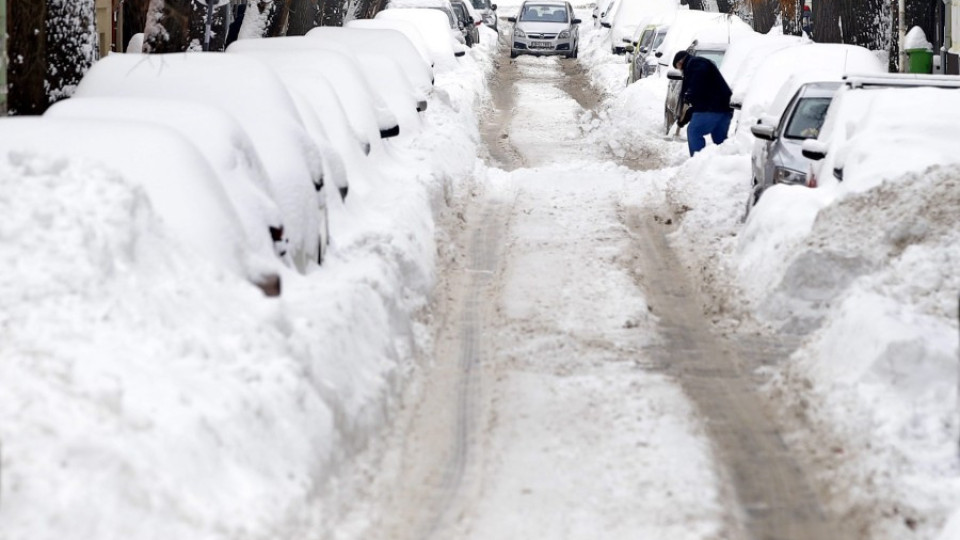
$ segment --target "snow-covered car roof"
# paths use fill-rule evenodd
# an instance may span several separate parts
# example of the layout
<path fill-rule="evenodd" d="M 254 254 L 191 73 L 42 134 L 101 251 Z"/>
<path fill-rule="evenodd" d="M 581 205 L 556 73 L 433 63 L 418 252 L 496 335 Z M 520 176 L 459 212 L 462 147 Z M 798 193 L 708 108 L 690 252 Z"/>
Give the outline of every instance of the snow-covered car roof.
<path fill-rule="evenodd" d="M 724 61 L 720 68 L 721 72 L 734 94 L 736 100 L 741 101 L 756 71 L 765 59 L 772 54 L 784 48 L 800 45 L 803 41 L 802 37 L 796 36 L 773 35 L 756 33 L 730 44 L 725 54 Z"/>
<path fill-rule="evenodd" d="M 218 109 L 200 104 L 169 100 L 119 97 L 115 98 L 77 98 L 60 101 L 45 112 L 44 117 L 58 119 L 133 121 L 161 125 L 176 131 L 198 149 L 215 172 L 242 223 L 250 245 L 248 267 L 263 273 L 275 271 L 277 260 L 270 229 L 283 227 L 282 216 L 272 197 L 272 187 L 252 141 L 234 118 Z"/>
<path fill-rule="evenodd" d="M 0 120 L 0 147 L 5 159 L 15 154 L 21 159 L 86 159 L 103 165 L 123 177 L 125 181 L 142 187 L 165 227 L 182 243 L 220 267 L 245 279 L 249 278 L 243 255 L 249 248 L 240 220 L 216 174 L 201 153 L 181 135 L 170 128 L 141 122 L 96 120 L 56 119 L 44 117 L 19 117 Z"/>
<path fill-rule="evenodd" d="M 320 153 L 306 132 L 291 96 L 276 75 L 263 63 L 236 55 L 200 53 L 173 53 L 144 55 L 110 55 L 94 64 L 81 81 L 75 93 L 75 97 L 144 97 L 181 100 L 205 104 L 219 108 L 236 118 L 254 143 L 272 184 L 272 194 L 283 215 L 284 226 L 290 240 L 292 254 L 297 267 L 302 270 L 318 258 L 320 228 L 318 209 L 320 203 L 314 186 L 322 182 L 323 165 Z"/>
<path fill-rule="evenodd" d="M 387 10 L 392 9 L 428 9 L 442 12 L 447 16 L 448 29 L 459 29 L 459 21 L 450 0 L 391 0 L 387 5 Z"/>
<path fill-rule="evenodd" d="M 612 8 L 616 11 L 608 17 L 611 28 L 610 38 L 612 43 L 621 44 L 623 38 L 632 36 L 638 26 L 643 26 L 654 19 L 662 16 L 666 13 L 677 11 L 677 2 L 673 0 L 654 0 L 642 1 L 621 0 Z"/>
<path fill-rule="evenodd" d="M 833 127 L 839 119 L 845 124 L 845 136 L 842 140 L 834 132 L 833 167 L 843 169 L 843 183 L 845 190 L 861 191 L 902 176 L 909 172 L 921 172 L 932 166 L 954 166 L 960 163 L 960 137 L 956 131 L 960 121 L 960 89 L 913 88 L 842 90 L 844 97 L 840 106 L 845 109 L 841 115 L 834 114 Z M 936 103 L 936 109 L 917 112 L 917 103 Z"/>
<path fill-rule="evenodd" d="M 430 51 L 435 65 L 435 69 L 450 69 L 456 66 L 455 55 L 458 48 L 451 36 L 446 16 L 433 10 L 423 9 L 394 8 L 381 11 L 375 15 L 376 20 L 395 20 L 408 22 L 414 24 L 420 32 Z"/>
<path fill-rule="evenodd" d="M 779 112 L 770 110 L 775 101 L 782 107 L 789 98 L 777 100 L 781 87 L 792 77 L 796 77 L 804 71 L 814 72 L 815 80 L 839 80 L 846 72 L 871 73 L 880 73 L 888 71 L 874 53 L 862 47 L 842 44 L 820 44 L 808 43 L 779 50 L 766 57 L 757 69 L 742 100 L 740 122 L 749 126 L 764 115 L 778 116 Z"/>
<path fill-rule="evenodd" d="M 388 109 L 392 116 L 390 120 L 400 127 L 400 133 L 405 135 L 419 131 L 420 127 L 419 111 L 421 99 L 425 103 L 426 95 L 418 96 L 409 80 L 396 60 L 384 50 L 362 51 L 351 43 L 342 39 L 327 36 L 321 37 L 312 37 L 276 38 L 285 43 L 300 40 L 305 41 L 316 50 L 338 53 L 348 59 L 352 65 L 356 67 L 366 81 L 369 89 Z M 340 70 L 334 71 L 328 69 L 329 77 L 337 77 Z M 301 43 L 293 47 L 301 49 L 308 48 Z M 351 32 L 365 32 L 359 29 Z M 345 30 L 338 28 L 334 30 Z"/>
<path fill-rule="evenodd" d="M 402 33 L 409 41 L 413 46 L 425 64 L 428 65 L 432 73 L 434 62 L 429 49 L 422 35 L 416 25 L 410 22 L 401 20 L 377 19 L 356 19 L 345 23 L 344 27 L 352 29 L 372 29 L 393 30 Z"/>
<path fill-rule="evenodd" d="M 375 79 L 371 80 L 360 68 L 356 59 L 321 44 L 317 40 L 300 36 L 263 39 L 236 40 L 227 49 L 228 56 L 253 56 L 267 61 L 272 68 L 276 69 L 281 66 L 286 70 L 295 70 L 298 66 L 286 59 L 293 56 L 287 53 L 309 53 L 297 55 L 298 61 L 318 75 L 322 76 L 335 88 L 358 135 L 367 136 L 366 128 L 362 123 L 367 115 L 372 114 L 379 131 L 386 133 L 393 131 L 398 125 L 396 116 L 373 87 L 376 83 Z"/>
<path fill-rule="evenodd" d="M 425 99 L 432 89 L 433 81 L 432 69 L 429 64 L 423 60 L 413 44 L 402 32 L 392 29 L 377 29 L 369 28 L 365 29 L 346 27 L 317 27 L 307 33 L 307 37 L 325 40 L 342 42 L 358 53 L 375 53 L 385 55 L 397 61 L 402 67 L 403 72 L 418 93 L 417 99 Z"/>

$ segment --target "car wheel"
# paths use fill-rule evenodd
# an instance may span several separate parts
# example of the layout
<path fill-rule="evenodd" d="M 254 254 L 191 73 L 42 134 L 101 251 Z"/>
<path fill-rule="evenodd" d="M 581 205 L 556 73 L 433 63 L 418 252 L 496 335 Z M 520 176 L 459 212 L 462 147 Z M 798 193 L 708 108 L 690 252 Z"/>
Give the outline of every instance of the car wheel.
<path fill-rule="evenodd" d="M 572 54 L 572 58 L 578 58 L 579 47 L 578 44 L 577 44 L 574 49 L 573 53 Z"/>
<path fill-rule="evenodd" d="M 510 54 L 510 58 L 513 59 L 517 58 L 518 54 L 516 51 L 512 50 L 511 50 Z"/>

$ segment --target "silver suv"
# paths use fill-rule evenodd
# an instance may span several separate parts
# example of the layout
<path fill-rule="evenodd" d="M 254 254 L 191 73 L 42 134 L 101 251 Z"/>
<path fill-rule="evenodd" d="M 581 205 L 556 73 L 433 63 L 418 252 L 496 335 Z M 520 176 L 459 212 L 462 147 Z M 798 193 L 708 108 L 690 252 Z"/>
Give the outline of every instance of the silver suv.
<path fill-rule="evenodd" d="M 553 0 L 527 0 L 521 5 L 518 17 L 508 17 L 507 21 L 514 23 L 510 58 L 515 58 L 521 54 L 546 55 L 564 55 L 570 58 L 576 58 L 578 54 L 579 37 L 578 26 L 581 21 L 575 17 L 574 11 L 569 2 Z"/>

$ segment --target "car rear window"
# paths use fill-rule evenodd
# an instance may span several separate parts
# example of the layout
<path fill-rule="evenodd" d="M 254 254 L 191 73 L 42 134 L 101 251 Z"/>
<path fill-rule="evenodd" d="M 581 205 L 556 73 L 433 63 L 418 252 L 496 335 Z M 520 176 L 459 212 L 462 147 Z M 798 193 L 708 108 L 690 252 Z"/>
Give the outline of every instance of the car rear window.
<path fill-rule="evenodd" d="M 826 114 L 831 102 L 831 98 L 827 97 L 820 97 L 816 98 L 801 98 L 795 108 L 784 135 L 788 139 L 804 139 L 817 137 L 823 124 Z"/>
<path fill-rule="evenodd" d="M 563 6 L 533 4 L 529 4 L 524 7 L 519 20 L 531 22 L 568 22 L 567 11 Z"/>

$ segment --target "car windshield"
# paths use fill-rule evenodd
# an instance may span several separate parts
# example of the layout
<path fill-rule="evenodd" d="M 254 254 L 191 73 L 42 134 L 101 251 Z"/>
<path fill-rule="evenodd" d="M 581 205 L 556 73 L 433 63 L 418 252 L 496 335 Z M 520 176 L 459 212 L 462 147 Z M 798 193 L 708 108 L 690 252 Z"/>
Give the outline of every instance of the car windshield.
<path fill-rule="evenodd" d="M 724 56 L 724 51 L 708 50 L 703 50 L 701 51 L 696 51 L 695 55 L 699 57 L 705 58 L 711 61 L 719 67 L 722 60 Z"/>
<path fill-rule="evenodd" d="M 568 22 L 566 9 L 562 6 L 555 5 L 529 4 L 524 6 L 519 20 L 527 22 Z"/>
<path fill-rule="evenodd" d="M 831 102 L 831 98 L 827 97 L 821 97 L 819 98 L 805 98 L 800 100 L 795 108 L 791 119 L 784 134 L 785 137 L 791 139 L 804 139 L 817 137 L 823 124 L 826 114 Z"/>

